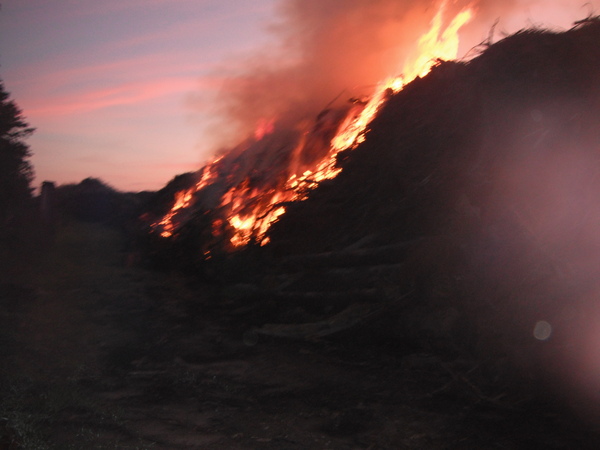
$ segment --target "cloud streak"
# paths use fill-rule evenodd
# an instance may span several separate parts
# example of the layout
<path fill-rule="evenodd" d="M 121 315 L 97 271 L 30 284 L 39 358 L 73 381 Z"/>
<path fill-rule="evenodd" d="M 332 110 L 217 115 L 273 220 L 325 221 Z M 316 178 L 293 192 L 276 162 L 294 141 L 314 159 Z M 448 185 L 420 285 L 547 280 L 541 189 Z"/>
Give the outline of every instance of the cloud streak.
<path fill-rule="evenodd" d="M 162 79 L 143 83 L 135 82 L 116 85 L 103 89 L 97 89 L 48 100 L 45 105 L 29 106 L 28 113 L 33 116 L 54 116 L 79 114 L 109 107 L 139 103 L 158 97 L 186 93 L 196 83 L 196 79 Z"/>
<path fill-rule="evenodd" d="M 26 114 L 31 117 L 50 116 L 60 116 L 92 111 L 113 106 L 139 103 L 155 98 L 172 95 L 185 96 L 196 89 L 211 90 L 219 89 L 224 80 L 210 76 L 198 77 L 197 73 L 206 72 L 210 66 L 191 62 L 181 62 L 179 58 L 166 55 L 151 55 L 133 59 L 99 63 L 95 65 L 78 66 L 56 70 L 49 70 L 45 62 L 37 63 L 21 69 L 20 84 L 28 86 L 26 94 L 20 97 L 20 101 L 26 108 Z"/>

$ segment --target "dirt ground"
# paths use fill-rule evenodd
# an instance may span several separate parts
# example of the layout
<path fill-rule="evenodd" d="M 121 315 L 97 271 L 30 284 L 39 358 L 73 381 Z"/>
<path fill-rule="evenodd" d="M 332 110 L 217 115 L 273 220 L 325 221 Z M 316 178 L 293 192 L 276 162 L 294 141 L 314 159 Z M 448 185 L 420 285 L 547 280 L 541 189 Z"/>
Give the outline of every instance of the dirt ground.
<path fill-rule="evenodd" d="M 520 394 L 493 387 L 487 382 L 494 377 L 474 361 L 434 354 L 375 339 L 359 330 L 327 340 L 304 342 L 253 336 L 247 333 L 252 324 L 247 313 L 251 305 L 239 305 L 222 295 L 223 289 L 172 273 L 156 272 L 129 265 L 127 255 L 121 251 L 122 238 L 117 232 L 93 224 L 70 224 L 60 232 L 53 247 L 35 263 L 0 284 L 0 349 L 1 365 L 0 449 L 537 449 L 572 449 L 599 448 L 596 434 L 554 400 Z"/>

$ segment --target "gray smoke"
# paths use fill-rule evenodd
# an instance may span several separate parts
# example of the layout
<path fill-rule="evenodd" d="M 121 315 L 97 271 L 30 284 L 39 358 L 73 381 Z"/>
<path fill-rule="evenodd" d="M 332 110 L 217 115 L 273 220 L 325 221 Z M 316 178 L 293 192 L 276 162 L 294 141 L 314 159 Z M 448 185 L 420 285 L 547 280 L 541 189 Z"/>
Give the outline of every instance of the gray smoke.
<path fill-rule="evenodd" d="M 504 29 L 525 27 L 536 21 L 531 11 L 541 1 L 525 0 L 498 1 L 494 0 L 342 0 L 282 0 L 278 9 L 278 18 L 271 28 L 276 44 L 258 54 L 239 62 L 236 72 L 228 78 L 216 99 L 215 114 L 220 121 L 216 129 L 225 136 L 223 144 L 231 146 L 251 134 L 259 121 L 275 119 L 276 128 L 297 129 L 314 120 L 315 116 L 334 100 L 344 101 L 351 97 L 369 94 L 377 82 L 389 76 L 399 75 L 406 59 L 422 34 L 429 28 L 432 19 L 444 2 L 447 23 L 461 10 L 469 6 L 474 7 L 476 12 L 474 19 L 461 30 L 461 52 L 466 53 L 469 49 L 486 39 L 497 19 L 496 41 Z M 588 11 L 565 0 L 543 1 L 546 11 L 575 10 L 579 17 L 584 17 Z"/>

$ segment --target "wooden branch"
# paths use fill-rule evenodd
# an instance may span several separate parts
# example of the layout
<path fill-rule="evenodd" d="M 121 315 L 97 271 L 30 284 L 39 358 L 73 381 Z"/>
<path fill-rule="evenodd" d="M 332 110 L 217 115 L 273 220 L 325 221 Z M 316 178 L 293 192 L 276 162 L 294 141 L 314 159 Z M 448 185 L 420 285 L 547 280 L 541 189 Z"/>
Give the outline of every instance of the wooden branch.
<path fill-rule="evenodd" d="M 294 255 L 283 258 L 279 261 L 282 265 L 287 267 L 292 266 L 296 267 L 300 266 L 321 267 L 350 267 L 364 265 L 378 265 L 383 264 L 396 263 L 402 259 L 406 254 L 407 250 L 411 248 L 416 244 L 422 241 L 422 237 L 414 240 L 382 246 L 369 248 L 349 249 L 319 253 Z"/>
<path fill-rule="evenodd" d="M 237 301 L 254 298 L 269 298 L 279 302 L 284 302 L 290 304 L 301 304 L 305 303 L 318 304 L 334 304 L 356 302 L 372 302 L 377 301 L 380 297 L 380 293 L 376 288 L 355 289 L 351 289 L 343 291 L 294 291 L 270 290 L 264 289 L 254 284 L 236 284 L 223 289 L 222 294 L 225 299 L 231 301 Z"/>
<path fill-rule="evenodd" d="M 380 276 L 398 273 L 406 267 L 406 262 L 401 263 L 379 264 L 369 266 L 347 267 L 338 267 L 327 270 L 326 268 L 323 274 L 330 274 L 335 276 L 350 277 L 354 277 L 364 275 L 373 275 Z"/>
<path fill-rule="evenodd" d="M 371 320 L 375 317 L 382 314 L 387 314 L 394 309 L 400 306 L 399 300 L 404 299 L 413 293 L 411 291 L 398 299 L 390 302 L 370 304 L 362 303 L 354 303 L 339 313 L 326 320 L 316 322 L 300 324 L 266 324 L 259 328 L 251 330 L 249 333 L 255 336 L 260 335 L 293 339 L 316 339 L 328 336 L 356 327 L 360 326 Z"/>
<path fill-rule="evenodd" d="M 353 286 L 360 285 L 364 286 L 371 285 L 377 280 L 382 277 L 396 276 L 406 269 L 408 263 L 402 262 L 403 263 L 382 264 L 367 266 L 362 266 L 336 267 L 330 268 L 321 266 L 315 274 L 312 267 L 303 268 L 299 267 L 286 273 L 281 273 L 271 278 L 271 291 L 278 292 L 284 291 L 297 283 L 301 283 L 303 278 L 316 276 L 323 279 L 331 280 L 341 286 L 344 283 L 349 283 Z"/>
<path fill-rule="evenodd" d="M 379 293 L 377 289 L 372 288 L 370 289 L 359 289 L 344 291 L 329 292 L 325 291 L 291 292 L 275 292 L 269 293 L 271 297 L 279 301 L 291 304 L 301 304 L 305 303 L 320 304 L 336 304 L 342 302 L 346 303 L 355 302 L 371 302 L 376 301 L 379 297 Z"/>

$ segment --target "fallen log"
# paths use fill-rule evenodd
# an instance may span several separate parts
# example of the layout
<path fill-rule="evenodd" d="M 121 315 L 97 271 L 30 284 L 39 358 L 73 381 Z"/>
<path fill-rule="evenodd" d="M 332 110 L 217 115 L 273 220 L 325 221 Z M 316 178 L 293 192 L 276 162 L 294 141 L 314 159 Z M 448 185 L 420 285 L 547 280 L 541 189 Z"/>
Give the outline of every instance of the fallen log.
<path fill-rule="evenodd" d="M 333 335 L 337 333 L 361 326 L 370 321 L 383 314 L 388 314 L 394 309 L 403 306 L 400 301 L 405 299 L 412 294 L 412 291 L 393 301 L 374 303 L 353 303 L 342 311 L 325 320 L 315 322 L 299 324 L 266 324 L 261 327 L 250 330 L 245 335 L 244 340 L 250 342 L 256 342 L 259 335 L 292 339 L 308 340 L 321 338 Z"/>
<path fill-rule="evenodd" d="M 294 303 L 302 303 L 307 301 L 314 302 L 318 302 L 327 304 L 336 303 L 340 301 L 345 301 L 364 302 L 376 300 L 379 298 L 379 293 L 377 289 L 372 288 L 368 289 L 358 289 L 346 291 L 332 292 L 311 291 L 305 292 L 275 292 L 271 294 L 272 297 L 283 302 Z"/>
<path fill-rule="evenodd" d="M 305 301 L 326 303 L 331 302 L 337 302 L 341 300 L 352 301 L 373 301 L 379 298 L 380 293 L 376 288 L 358 289 L 351 289 L 343 291 L 290 291 L 272 290 L 264 289 L 257 285 L 253 284 L 238 284 L 225 288 L 222 292 L 222 297 L 227 300 L 232 301 L 238 301 L 253 298 L 266 298 L 289 303 L 301 303 Z"/>
<path fill-rule="evenodd" d="M 393 280 L 397 284 L 400 280 L 406 278 L 402 275 L 407 271 L 407 262 L 402 263 L 384 264 L 372 266 L 336 267 L 332 268 L 325 267 L 316 269 L 308 267 L 296 272 L 284 273 L 267 278 L 263 284 L 272 292 L 280 293 L 295 292 L 309 292 L 338 293 L 363 291 L 367 297 L 371 296 L 369 289 L 378 288 L 386 284 L 386 280 Z"/>
<path fill-rule="evenodd" d="M 312 268 L 329 267 L 347 267 L 372 265 L 390 264 L 397 263 L 406 256 L 408 250 L 423 240 L 419 238 L 413 240 L 376 247 L 353 249 L 355 248 L 318 253 L 293 255 L 281 258 L 279 262 L 282 267 L 304 267 L 308 266 Z"/>

